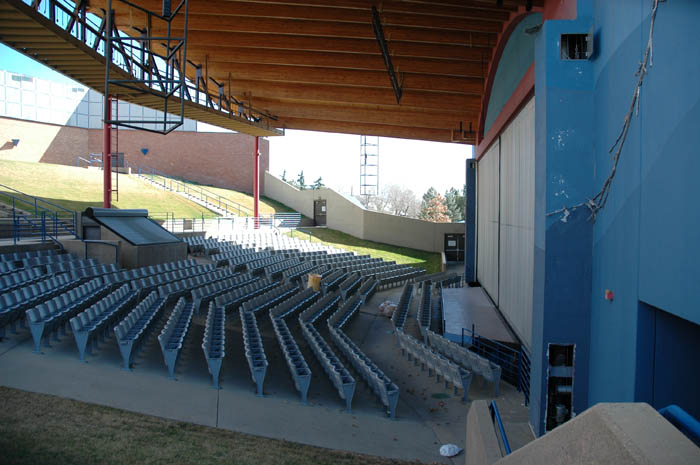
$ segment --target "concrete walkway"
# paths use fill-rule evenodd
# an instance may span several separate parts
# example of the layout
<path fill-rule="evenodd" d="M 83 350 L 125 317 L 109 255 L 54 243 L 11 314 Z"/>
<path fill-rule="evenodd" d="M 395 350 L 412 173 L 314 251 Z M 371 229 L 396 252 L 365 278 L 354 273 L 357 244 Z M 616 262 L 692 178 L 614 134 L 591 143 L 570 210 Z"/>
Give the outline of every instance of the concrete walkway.
<path fill-rule="evenodd" d="M 220 390 L 213 390 L 200 345 L 203 333 L 203 315 L 196 317 L 178 362 L 177 381 L 169 380 L 155 336 L 159 329 L 152 334 L 131 371 L 120 369 L 121 358 L 114 338 L 109 338 L 85 363 L 81 363 L 71 333 L 44 349 L 42 354 L 33 354 L 30 333 L 24 329 L 0 342 L 0 384 L 24 390 L 50 394 L 167 418 L 318 446 L 402 459 L 415 459 L 426 462 L 463 463 L 463 455 L 451 460 L 439 456 L 439 445 L 450 442 L 464 448 L 467 403 L 462 403 L 458 395 L 401 356 L 388 319 L 378 314 L 377 306 L 386 299 L 397 300 L 401 288 L 378 293 L 345 328 L 346 333 L 370 356 L 401 389 L 396 421 L 390 420 L 378 400 L 357 374 L 353 372 L 357 385 L 351 414 L 346 413 L 344 405 L 303 338 L 295 317 L 286 320 L 313 373 L 309 395 L 309 406 L 301 404 L 267 315 L 257 315 L 269 363 L 263 398 L 257 397 L 243 352 L 240 322 L 236 313 L 227 316 L 227 345 Z M 514 450 L 532 440 L 527 423 L 527 409 L 522 405 L 524 397 L 509 385 L 502 382 L 498 401 Z M 489 398 L 493 387 L 476 377 L 470 392 L 470 399 Z M 324 319 L 315 326 L 331 345 Z"/>

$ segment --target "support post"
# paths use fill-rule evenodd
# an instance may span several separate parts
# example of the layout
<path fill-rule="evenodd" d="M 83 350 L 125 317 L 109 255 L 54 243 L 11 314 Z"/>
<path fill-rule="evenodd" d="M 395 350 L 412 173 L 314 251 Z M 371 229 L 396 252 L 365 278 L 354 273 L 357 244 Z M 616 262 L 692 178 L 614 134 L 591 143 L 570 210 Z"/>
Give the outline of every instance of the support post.
<path fill-rule="evenodd" d="M 254 204 L 254 228 L 259 230 L 259 162 L 259 136 L 255 136 L 254 143 L 254 164 L 253 162 L 254 170 L 253 192 Z"/>
<path fill-rule="evenodd" d="M 111 120 L 111 95 L 105 96 L 104 116 L 103 137 L 104 135 L 103 146 L 103 158 L 104 192 L 103 204 L 104 208 L 111 208 L 111 196 L 112 192 L 111 181 L 111 124 L 107 122 Z"/>

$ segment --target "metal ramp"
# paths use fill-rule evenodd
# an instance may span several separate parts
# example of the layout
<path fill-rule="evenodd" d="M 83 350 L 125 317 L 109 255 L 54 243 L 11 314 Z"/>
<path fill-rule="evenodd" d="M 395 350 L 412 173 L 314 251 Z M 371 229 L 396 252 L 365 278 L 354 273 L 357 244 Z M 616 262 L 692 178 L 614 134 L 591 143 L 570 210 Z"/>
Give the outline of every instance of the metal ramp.
<path fill-rule="evenodd" d="M 103 94 L 106 86 L 104 49 L 105 39 L 105 20 L 85 13 L 84 2 L 72 2 L 65 0 L 0 0 L 0 41 L 35 60 Z M 254 136 L 272 136 L 283 135 L 283 131 L 274 127 L 276 117 L 248 108 L 241 111 L 240 105 L 219 94 L 212 95 L 198 78 L 196 84 L 188 79 L 184 94 L 184 117 Z M 129 88 L 120 88 L 118 99 L 180 117 L 180 105 L 163 106 L 167 96 L 141 82 Z M 110 67 L 110 78 L 127 81 L 139 79 L 131 71 L 133 67 L 119 62 L 118 56 L 124 56 L 117 43 L 112 45 L 113 63 Z M 189 66 L 198 66 L 188 62 Z"/>

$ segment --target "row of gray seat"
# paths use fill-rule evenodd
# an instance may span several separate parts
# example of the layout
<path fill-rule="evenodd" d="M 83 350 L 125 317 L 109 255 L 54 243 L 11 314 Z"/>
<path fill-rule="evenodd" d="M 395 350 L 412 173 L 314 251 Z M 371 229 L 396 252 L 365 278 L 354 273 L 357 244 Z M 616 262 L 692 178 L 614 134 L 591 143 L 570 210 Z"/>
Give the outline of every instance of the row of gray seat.
<path fill-rule="evenodd" d="M 364 280 L 358 291 L 359 295 L 362 297 L 363 303 L 366 303 L 374 294 L 378 286 L 378 282 L 375 278 L 371 277 Z"/>
<path fill-rule="evenodd" d="M 263 386 L 268 364 L 261 335 L 257 324 L 257 320 L 254 312 L 246 311 L 241 308 L 239 314 L 241 323 L 245 354 L 251 374 L 251 378 L 256 385 L 257 395 L 263 397 Z"/>
<path fill-rule="evenodd" d="M 302 332 L 310 347 L 334 386 L 338 392 L 340 397 L 345 400 L 347 413 L 351 413 L 351 406 L 356 384 L 354 379 L 338 357 L 328 344 L 321 336 L 311 322 L 304 322 L 300 314 L 299 320 Z"/>
<path fill-rule="evenodd" d="M 182 261 L 168 262 L 163 264 L 153 265 L 127 270 L 118 271 L 105 276 L 105 283 L 114 287 L 121 285 L 123 283 L 170 271 L 189 268 L 197 265 L 197 262 L 193 259 L 180 260 Z"/>
<path fill-rule="evenodd" d="M 492 362 L 488 359 L 479 355 L 464 347 L 432 331 L 426 330 L 426 336 L 431 348 L 451 359 L 463 367 L 479 375 L 487 381 L 493 383 L 495 387 L 495 395 L 498 396 L 502 368 L 497 364 Z"/>
<path fill-rule="evenodd" d="M 359 348 L 342 330 L 343 325 L 348 319 L 340 317 L 338 321 L 343 322 L 339 325 L 335 325 L 328 319 L 329 332 L 333 341 L 353 367 L 367 383 L 383 405 L 387 408 L 387 412 L 391 419 L 396 419 L 396 407 L 398 403 L 399 395 L 399 387 L 368 357 Z"/>
<path fill-rule="evenodd" d="M 289 283 L 276 286 L 266 292 L 246 301 L 241 306 L 241 310 L 248 312 L 255 313 L 262 311 L 268 310 L 281 302 L 297 293 L 300 290 L 298 286 Z"/>
<path fill-rule="evenodd" d="M 49 254 L 51 255 L 46 255 L 27 257 L 17 260 L 12 260 L 0 261 L 0 275 L 4 275 L 15 272 L 20 270 L 48 264 L 49 263 L 55 263 L 65 261 L 69 261 L 77 259 L 76 256 L 69 254 Z"/>
<path fill-rule="evenodd" d="M 52 333 L 56 334 L 60 328 L 65 335 L 65 326 L 73 316 L 94 303 L 108 293 L 108 289 L 104 287 L 101 279 L 97 278 L 58 295 L 26 311 L 26 317 L 34 342 L 34 352 L 39 353 L 42 340 L 48 345 L 48 339 Z"/>
<path fill-rule="evenodd" d="M 21 270 L 16 272 L 0 276 L 0 294 L 5 293 L 20 288 L 38 281 L 44 278 L 46 274 L 41 269 L 35 268 L 30 268 L 25 270 Z"/>
<path fill-rule="evenodd" d="M 116 287 L 114 284 L 106 282 L 109 277 L 117 273 L 120 269 L 114 264 L 110 264 L 108 265 L 100 265 L 84 268 L 77 269 L 70 271 L 71 280 L 72 279 L 83 281 L 89 280 L 98 277 L 102 277 L 103 280 L 108 287 Z"/>
<path fill-rule="evenodd" d="M 379 282 L 379 289 L 381 290 L 399 286 L 414 280 L 418 276 L 422 275 L 426 270 L 410 267 L 381 273 L 376 274 L 375 277 Z"/>
<path fill-rule="evenodd" d="M 271 255 L 271 256 L 250 261 L 245 264 L 247 271 L 252 275 L 263 274 L 266 268 L 272 265 L 286 260 L 283 256 L 279 255 L 277 256 Z"/>
<path fill-rule="evenodd" d="M 166 297 L 170 300 L 177 299 L 184 296 L 189 297 L 194 289 L 200 288 L 209 284 L 215 284 L 225 279 L 239 275 L 230 269 L 218 269 L 204 274 L 200 274 L 187 278 L 167 283 L 158 287 L 159 295 Z"/>
<path fill-rule="evenodd" d="M 302 312 L 299 317 L 302 322 L 309 323 L 313 323 L 319 319 L 323 314 L 329 311 L 334 311 L 342 299 L 338 293 L 332 293 L 324 296 Z"/>
<path fill-rule="evenodd" d="M 406 283 L 403 289 L 398 303 L 391 317 L 391 320 L 394 328 L 403 329 L 408 315 L 413 295 L 413 283 Z"/>
<path fill-rule="evenodd" d="M 62 275 L 54 276 L 0 295 L 0 337 L 4 337 L 6 328 L 9 324 L 12 332 L 16 331 L 16 322 L 20 320 L 20 324 L 24 327 L 25 315 L 26 310 L 36 306 L 42 302 L 65 292 L 78 285 L 80 281 L 72 279 L 69 275 L 64 274 Z"/>
<path fill-rule="evenodd" d="M 79 259 L 69 260 L 47 264 L 39 267 L 44 269 L 47 274 L 55 274 L 65 272 L 69 272 L 75 270 L 97 266 L 100 264 L 96 259 L 92 258 L 88 259 Z"/>
<path fill-rule="evenodd" d="M 159 296 L 157 291 L 153 291 L 145 297 L 114 329 L 116 340 L 122 356 L 124 369 L 130 370 L 134 360 L 140 351 L 146 338 L 154 328 L 156 322 L 165 307 L 165 299 Z"/>
<path fill-rule="evenodd" d="M 343 300 L 347 300 L 351 295 L 355 293 L 360 286 L 362 282 L 362 276 L 358 273 L 353 273 L 348 275 L 343 281 L 339 283 L 338 288 Z"/>
<path fill-rule="evenodd" d="M 130 289 L 128 284 L 125 284 L 74 317 L 70 319 L 70 325 L 79 352 L 80 360 L 85 362 L 86 354 L 91 354 L 93 349 L 97 347 L 100 341 L 104 341 L 109 333 L 122 318 L 125 312 L 133 308 L 137 301 L 138 293 Z"/>
<path fill-rule="evenodd" d="M 147 294 L 162 285 L 207 273 L 214 270 L 213 265 L 209 264 L 207 265 L 197 265 L 187 268 L 170 271 L 152 275 L 131 281 L 131 285 L 132 289 L 140 291 L 142 296 Z"/>
<path fill-rule="evenodd" d="M 0 254 L 0 262 L 9 262 L 20 261 L 24 259 L 29 258 L 45 256 L 54 255 L 58 254 L 58 249 L 43 249 L 41 250 L 28 251 L 18 252 L 13 252 L 2 254 Z"/>
<path fill-rule="evenodd" d="M 288 282 L 298 282 L 310 273 L 313 273 L 313 271 L 316 267 L 313 263 L 309 262 L 304 262 L 288 268 L 282 273 L 282 279 Z"/>
<path fill-rule="evenodd" d="M 158 336 L 159 345 L 169 374 L 169 379 L 175 379 L 175 367 L 186 336 L 189 330 L 194 311 L 193 304 L 183 297 L 180 297 L 172 311 L 165 325 Z"/>
<path fill-rule="evenodd" d="M 321 285 L 321 289 L 324 294 L 327 294 L 336 290 L 337 290 L 341 282 L 343 282 L 347 277 L 349 275 L 340 269 L 336 269 L 331 273 L 327 276 L 322 278 Z"/>
<path fill-rule="evenodd" d="M 422 295 L 420 304 L 417 313 L 417 319 L 420 332 L 425 342 L 427 342 L 427 336 L 426 332 L 430 327 L 432 315 L 432 284 L 429 280 L 422 284 Z"/>
<path fill-rule="evenodd" d="M 468 393 L 472 378 L 472 372 L 458 365 L 409 335 L 404 333 L 402 329 L 397 328 L 396 332 L 398 340 L 402 353 L 406 353 L 409 360 L 413 359 L 415 364 L 421 363 L 422 369 L 428 368 L 428 375 L 431 376 L 433 371 L 436 376 L 437 382 L 440 382 L 441 375 L 447 389 L 448 383 L 452 383 L 456 395 L 459 388 L 463 389 L 463 393 L 462 400 L 468 401 Z"/>
<path fill-rule="evenodd" d="M 275 263 L 264 268 L 263 273 L 269 278 L 281 278 L 286 270 L 296 266 L 300 263 L 298 259 L 291 258 L 280 262 Z"/>
<path fill-rule="evenodd" d="M 239 273 L 223 279 L 219 280 L 197 287 L 191 288 L 191 297 L 195 312 L 198 313 L 200 308 L 216 297 L 259 280 L 261 278 L 255 277 L 251 277 L 246 274 Z"/>
<path fill-rule="evenodd" d="M 257 280 L 241 287 L 239 287 L 215 297 L 214 301 L 216 306 L 222 308 L 227 311 L 237 310 L 243 303 L 260 295 L 261 295 L 280 284 L 278 282 L 266 279 L 257 279 Z"/>
<path fill-rule="evenodd" d="M 210 302 L 210 304 L 206 320 L 202 348 L 206 359 L 209 372 L 212 377 L 212 386 L 218 390 L 220 386 L 219 381 L 222 364 L 225 357 L 225 331 L 226 313 L 224 309 L 216 306 L 214 302 Z"/>
<path fill-rule="evenodd" d="M 235 250 L 227 251 L 212 255 L 210 258 L 217 267 L 224 266 L 229 266 L 236 267 L 243 264 L 249 260 L 253 260 L 255 258 L 262 258 L 270 255 L 270 252 L 258 252 L 253 249 L 241 249 Z"/>
<path fill-rule="evenodd" d="M 335 328 L 340 328 L 346 324 L 352 316 L 354 316 L 358 311 L 363 302 L 362 298 L 359 294 L 348 299 L 336 310 L 335 310 L 327 320 L 329 325 Z"/>

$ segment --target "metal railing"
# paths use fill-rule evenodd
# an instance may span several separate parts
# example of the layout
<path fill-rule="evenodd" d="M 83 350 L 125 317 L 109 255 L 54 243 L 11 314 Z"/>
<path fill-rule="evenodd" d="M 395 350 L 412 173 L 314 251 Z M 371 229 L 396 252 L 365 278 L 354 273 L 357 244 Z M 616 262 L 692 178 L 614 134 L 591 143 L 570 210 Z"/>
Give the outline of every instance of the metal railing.
<path fill-rule="evenodd" d="M 245 122 L 254 127 L 275 130 L 273 124 L 277 117 L 251 106 L 248 102 L 240 101 L 233 96 L 224 92 L 225 85 L 211 78 L 201 64 L 194 63 L 186 58 L 186 38 L 187 30 L 183 31 L 184 37 L 165 36 L 161 37 L 146 37 L 146 31 L 136 30 L 142 35 L 128 35 L 121 31 L 107 29 L 114 26 L 103 9 L 103 18 L 87 11 L 88 2 L 84 0 L 21 0 L 26 4 L 93 51 L 104 57 L 108 56 L 112 64 L 128 75 L 127 79 L 119 79 L 122 86 L 139 85 L 148 92 L 163 98 L 175 97 L 216 111 L 230 118 Z M 153 13 L 127 0 L 113 0 L 137 14 L 146 15 L 152 20 L 169 20 L 165 16 Z M 174 6 L 172 16 L 182 8 L 183 1 Z M 154 126 L 158 121 L 144 121 L 135 122 Z M 209 91 L 211 84 L 217 89 L 215 93 Z M 140 129 L 153 130 L 146 127 L 130 126 Z M 168 132 L 178 126 L 174 124 L 168 128 Z M 106 53 L 106 44 L 109 40 L 110 48 Z M 165 119 L 165 123 L 176 122 Z"/>
<path fill-rule="evenodd" d="M 477 333 L 473 324 L 471 329 L 466 328 L 462 328 L 461 333 L 461 346 L 471 345 L 471 349 L 478 354 L 501 366 L 502 372 L 501 377 L 522 392 L 525 398 L 525 405 L 529 405 L 530 383 L 530 355 L 521 344 L 519 350 L 494 340 L 482 336 Z"/>
<path fill-rule="evenodd" d="M 492 400 L 489 406 L 492 421 L 495 423 L 500 434 L 500 436 L 504 449 L 506 455 L 510 454 L 511 450 L 507 436 L 502 421 L 497 405 L 495 400 Z"/>
<path fill-rule="evenodd" d="M 700 447 L 700 422 L 682 408 L 674 404 L 672 404 L 659 410 L 659 413 L 683 433 L 687 437 L 699 447 Z"/>
<path fill-rule="evenodd" d="M 149 217 L 160 224 L 166 229 L 173 233 L 192 232 L 208 232 L 214 235 L 225 235 L 240 231 L 271 230 L 280 233 L 284 230 L 293 230 L 298 224 L 301 218 L 300 213 L 265 215 L 257 217 L 243 217 L 193 218 L 175 218 L 172 213 L 149 213 Z"/>
<path fill-rule="evenodd" d="M 248 207 L 208 190 L 200 186 L 194 185 L 184 180 L 178 179 L 150 167 L 143 165 L 139 165 L 137 171 L 138 176 L 148 179 L 152 184 L 156 184 L 160 186 L 164 189 L 168 189 L 174 192 L 181 192 L 190 197 L 198 200 L 208 206 L 214 207 L 225 212 L 225 215 L 249 216 L 253 216 L 253 210 Z"/>
<path fill-rule="evenodd" d="M 45 225 L 47 218 L 51 228 L 50 231 L 54 231 L 54 238 L 60 231 L 77 237 L 77 213 L 48 201 L 22 192 L 18 190 L 8 186 L 0 184 L 0 200 L 12 207 L 13 222 L 17 217 L 22 217 L 33 218 L 37 221 L 43 221 Z"/>

